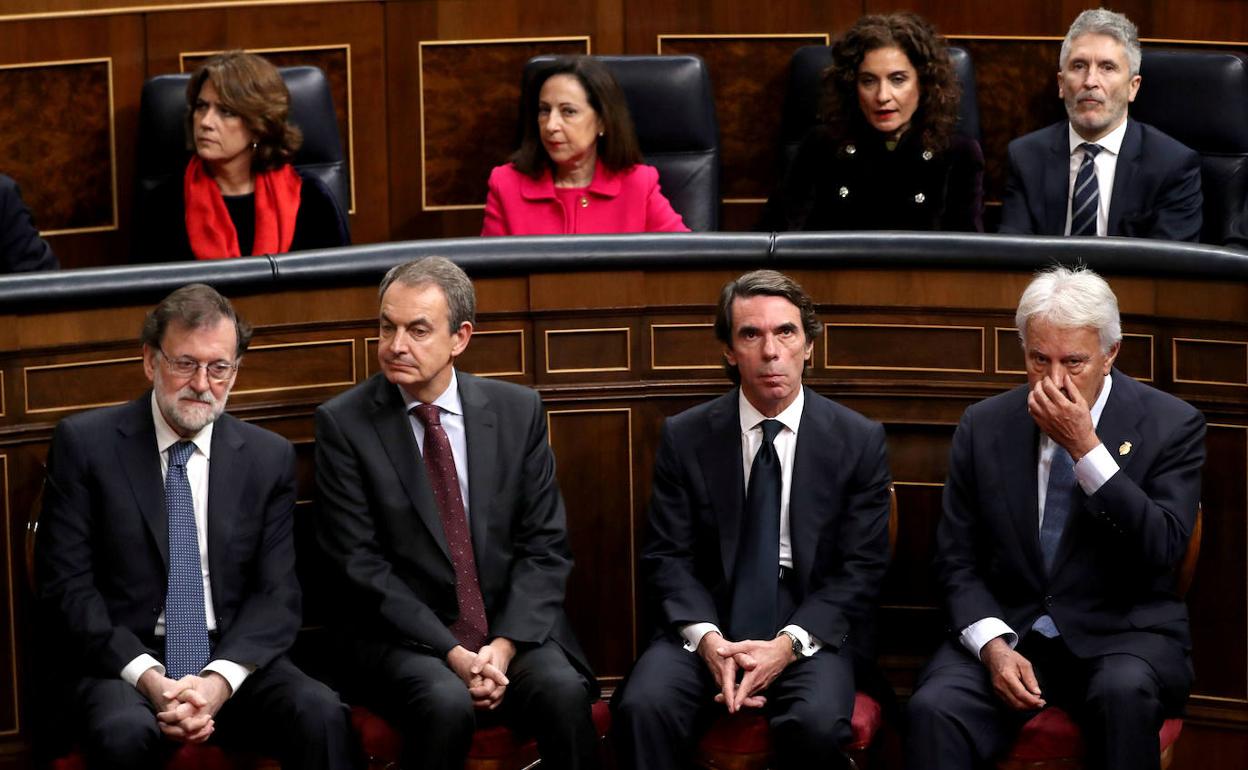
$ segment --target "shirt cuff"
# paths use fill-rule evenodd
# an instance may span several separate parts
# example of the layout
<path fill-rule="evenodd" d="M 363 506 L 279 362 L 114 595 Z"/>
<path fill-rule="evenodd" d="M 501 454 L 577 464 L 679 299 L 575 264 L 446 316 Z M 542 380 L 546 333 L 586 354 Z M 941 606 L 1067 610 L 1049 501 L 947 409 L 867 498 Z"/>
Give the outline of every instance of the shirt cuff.
<path fill-rule="evenodd" d="M 1074 472 L 1077 480 L 1084 492 L 1089 495 L 1095 494 L 1099 488 L 1118 472 L 1119 467 L 1107 447 L 1102 443 L 1089 452 L 1074 465 Z"/>
<path fill-rule="evenodd" d="M 231 697 L 236 693 L 248 676 L 255 671 L 255 667 L 249 667 L 222 659 L 217 659 L 210 662 L 205 666 L 201 675 L 205 672 L 214 672 L 222 676 L 231 687 Z"/>
<path fill-rule="evenodd" d="M 995 638 L 1003 637 L 1012 650 L 1018 644 L 1018 635 L 1003 620 L 993 617 L 988 617 L 974 623 L 964 629 L 959 636 L 960 641 L 966 649 L 978 658 L 983 647 Z"/>
<path fill-rule="evenodd" d="M 680 629 L 680 633 L 685 641 L 684 647 L 687 651 L 696 652 L 702 639 L 707 633 L 714 632 L 722 633 L 716 624 L 709 622 L 699 622 L 686 625 Z"/>
<path fill-rule="evenodd" d="M 790 624 L 785 626 L 781 631 L 792 633 L 802 645 L 801 657 L 811 657 L 822 648 L 822 642 L 804 629 L 799 626 Z"/>
<path fill-rule="evenodd" d="M 121 679 L 130 685 L 137 688 L 138 679 L 150 668 L 156 668 L 161 676 L 165 676 L 166 668 L 150 654 L 144 653 L 136 657 L 125 666 L 120 673 Z"/>

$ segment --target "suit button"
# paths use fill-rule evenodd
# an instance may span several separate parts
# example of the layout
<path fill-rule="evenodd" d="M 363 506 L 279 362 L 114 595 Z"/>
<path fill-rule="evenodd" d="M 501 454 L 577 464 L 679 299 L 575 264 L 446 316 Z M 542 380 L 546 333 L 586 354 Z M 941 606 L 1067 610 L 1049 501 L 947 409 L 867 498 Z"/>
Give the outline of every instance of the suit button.
<path fill-rule="evenodd" d="M 1051 608 L 1054 603 L 1054 598 L 1050 595 L 1044 597 L 1043 603 L 1046 608 Z"/>

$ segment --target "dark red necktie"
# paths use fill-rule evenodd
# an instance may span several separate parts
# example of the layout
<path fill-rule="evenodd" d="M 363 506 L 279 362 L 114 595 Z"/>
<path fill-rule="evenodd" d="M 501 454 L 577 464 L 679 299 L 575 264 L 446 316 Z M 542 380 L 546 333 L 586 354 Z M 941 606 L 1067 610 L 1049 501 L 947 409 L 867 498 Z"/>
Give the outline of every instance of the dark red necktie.
<path fill-rule="evenodd" d="M 424 425 L 423 457 L 433 489 L 451 556 L 456 580 L 456 591 L 459 613 L 450 630 L 465 648 L 475 653 L 487 642 L 488 626 L 471 539 L 450 442 L 440 422 L 440 408 L 432 404 L 420 404 L 411 410 Z"/>

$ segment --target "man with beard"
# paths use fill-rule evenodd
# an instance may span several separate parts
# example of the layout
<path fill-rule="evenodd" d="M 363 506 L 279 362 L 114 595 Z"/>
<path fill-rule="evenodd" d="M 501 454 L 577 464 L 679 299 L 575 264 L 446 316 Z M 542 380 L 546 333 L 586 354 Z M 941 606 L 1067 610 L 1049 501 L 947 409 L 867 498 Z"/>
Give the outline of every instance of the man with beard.
<path fill-rule="evenodd" d="M 144 371 L 153 388 L 133 402 L 71 416 L 58 423 L 52 442 L 36 554 L 39 598 L 49 640 L 58 647 L 56 667 L 71 688 L 66 707 L 91 768 L 156 768 L 177 743 L 221 742 L 277 755 L 285 767 L 340 768 L 353 766 L 345 707 L 330 689 L 299 671 L 285 656 L 300 626 L 300 589 L 294 574 L 292 521 L 295 493 L 293 446 L 285 439 L 223 413 L 252 330 L 225 298 L 206 285 L 193 284 L 174 291 L 148 314 L 141 333 Z"/>
<path fill-rule="evenodd" d="M 1071 26 L 1060 48 L 1058 85 L 1069 119 L 1011 141 L 1008 152 L 1010 173 L 1003 199 L 1001 233 L 1050 235 L 1131 236 L 1196 242 L 1202 226 L 1201 160 L 1197 153 L 1156 129 L 1128 118 L 1128 106 L 1139 90 L 1141 54 L 1135 25 L 1121 13 L 1097 9 L 1082 12 Z"/>

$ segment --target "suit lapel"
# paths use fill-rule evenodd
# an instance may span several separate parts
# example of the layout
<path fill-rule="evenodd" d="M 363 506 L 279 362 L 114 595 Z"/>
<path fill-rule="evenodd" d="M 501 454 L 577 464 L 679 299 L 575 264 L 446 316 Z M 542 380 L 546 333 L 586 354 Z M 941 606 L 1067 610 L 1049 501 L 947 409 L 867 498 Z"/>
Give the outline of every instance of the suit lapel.
<path fill-rule="evenodd" d="M 1007 410 L 1005 416 L 998 425 L 994 441 L 995 453 L 1001 471 L 1002 493 L 1007 499 L 1010 517 L 1033 574 L 1043 576 L 1045 571 L 1039 544 L 1038 463 L 1039 430 L 1027 411 L 1026 404 L 1027 389 L 1018 390 L 1020 402 Z"/>
<path fill-rule="evenodd" d="M 837 467 L 838 459 L 848 456 L 842 446 L 841 434 L 836 428 L 834 414 L 808 388 L 805 395 L 805 404 L 799 426 L 792 476 L 792 480 L 815 479 Z M 814 490 L 817 485 L 812 483 L 790 483 L 789 519 L 790 541 L 794 566 L 800 576 L 802 585 L 808 585 L 820 530 L 824 522 L 814 498 Z M 837 515 L 840 511 L 824 511 L 827 516 Z"/>
<path fill-rule="evenodd" d="M 1131 195 L 1134 191 L 1134 178 L 1142 150 L 1142 140 L 1143 130 L 1137 122 L 1128 119 L 1126 130 L 1115 169 L 1115 174 L 1108 217 L 1107 234 L 1112 235 L 1122 232 L 1121 227 L 1123 212 L 1129 208 L 1132 202 Z"/>
<path fill-rule="evenodd" d="M 457 373 L 461 402 L 463 406 L 468 456 L 469 518 L 474 551 L 477 555 L 478 569 L 481 570 L 480 556 L 487 553 L 488 518 L 491 513 L 491 492 L 495 488 L 494 477 L 497 470 L 498 450 L 497 415 L 488 407 L 489 401 L 472 377 L 463 373 Z"/>
<path fill-rule="evenodd" d="M 708 413 L 709 431 L 697 452 L 712 510 L 717 512 L 721 559 L 726 580 L 731 581 L 741 531 L 745 492 L 742 459 L 740 421 L 737 398 L 739 390 L 735 389 L 717 400 Z"/>
<path fill-rule="evenodd" d="M 209 466 L 207 513 L 207 528 L 208 554 L 213 595 L 217 597 L 224 596 L 219 581 L 229 568 L 224 562 L 229 553 L 228 545 L 241 511 L 240 496 L 245 487 L 244 478 L 248 471 L 245 442 L 232 417 L 224 413 L 216 422 L 213 428 Z"/>
<path fill-rule="evenodd" d="M 168 523 L 164 508 L 164 488 L 151 410 L 151 391 L 129 405 L 117 427 L 119 433 L 118 446 L 119 459 L 132 489 L 138 509 L 166 568 L 168 564 Z"/>
<path fill-rule="evenodd" d="M 1070 179 L 1069 165 L 1070 161 L 1070 150 L 1067 124 L 1063 122 L 1057 125 L 1050 148 L 1050 161 L 1044 164 L 1045 233 L 1064 235 L 1069 205 Z"/>
<path fill-rule="evenodd" d="M 435 498 L 405 409 L 405 405 L 398 388 L 383 377 L 377 376 L 374 382 L 374 397 L 371 416 L 374 428 L 400 482 L 412 504 L 413 508 L 449 564 L 451 559 Z"/>

